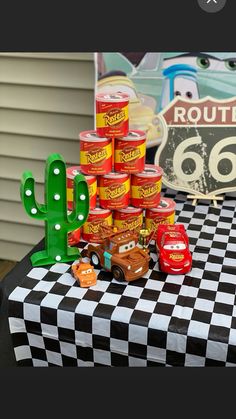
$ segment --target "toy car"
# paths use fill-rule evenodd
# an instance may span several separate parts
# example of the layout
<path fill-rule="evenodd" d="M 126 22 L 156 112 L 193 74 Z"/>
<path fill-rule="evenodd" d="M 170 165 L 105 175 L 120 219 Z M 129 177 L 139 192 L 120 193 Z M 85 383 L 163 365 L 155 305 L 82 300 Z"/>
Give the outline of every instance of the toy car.
<path fill-rule="evenodd" d="M 164 69 L 163 74 L 165 78 L 164 80 L 160 104 L 160 111 L 164 108 L 177 96 L 181 96 L 187 99 L 191 100 L 191 99 L 195 100 L 199 99 L 198 85 L 197 78 L 197 71 L 196 67 L 185 64 L 176 64 L 171 66 Z"/>
<path fill-rule="evenodd" d="M 192 256 L 189 250 L 189 240 L 183 224 L 176 225 L 164 224 L 159 226 L 157 232 L 157 240 L 156 242 L 157 250 L 159 253 L 159 266 L 160 270 L 169 274 L 184 274 L 188 273 L 191 269 L 192 265 Z"/>
<path fill-rule="evenodd" d="M 71 269 L 73 275 L 80 285 L 80 287 L 89 287 L 97 284 L 96 274 L 94 270 L 94 269 L 95 268 L 88 263 L 80 262 L 72 265 Z"/>
<path fill-rule="evenodd" d="M 143 276 L 148 271 L 150 258 L 148 250 L 141 249 L 136 245 L 138 240 L 138 234 L 132 231 L 124 229 L 118 230 L 117 228 L 109 226 L 102 226 L 101 232 L 102 244 L 98 245 L 89 244 L 88 249 L 88 256 L 91 260 L 91 264 L 96 267 L 100 267 L 101 266 L 107 270 L 112 272 L 114 278 L 118 281 L 133 281 Z"/>

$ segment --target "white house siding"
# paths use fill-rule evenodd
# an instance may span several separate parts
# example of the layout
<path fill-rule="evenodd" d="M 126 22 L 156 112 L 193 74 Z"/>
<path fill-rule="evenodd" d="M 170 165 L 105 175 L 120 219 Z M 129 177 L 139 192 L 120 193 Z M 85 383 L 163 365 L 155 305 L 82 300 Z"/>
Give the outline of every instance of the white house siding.
<path fill-rule="evenodd" d="M 43 188 L 45 161 L 49 154 L 55 152 L 62 154 L 68 166 L 79 163 L 79 142 L 78 135 L 81 130 L 93 129 L 94 95 L 94 65 L 92 53 L 0 53 L 0 259 L 21 260 L 44 235 L 43 222 L 32 219 L 25 212 L 21 203 L 19 191 L 21 174 L 26 170 L 31 170 L 36 180 L 36 194 L 37 200 L 43 202 L 44 186 Z"/>

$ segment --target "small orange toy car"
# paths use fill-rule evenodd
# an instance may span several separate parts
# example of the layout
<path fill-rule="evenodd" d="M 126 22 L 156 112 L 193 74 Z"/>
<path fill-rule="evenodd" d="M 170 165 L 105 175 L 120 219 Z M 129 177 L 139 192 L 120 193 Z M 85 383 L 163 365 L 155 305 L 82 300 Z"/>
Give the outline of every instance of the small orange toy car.
<path fill-rule="evenodd" d="M 79 283 L 81 288 L 82 287 L 89 287 L 97 284 L 97 276 L 94 270 L 94 269 L 95 268 L 88 263 L 81 262 L 72 265 L 71 269 L 74 277 Z"/>

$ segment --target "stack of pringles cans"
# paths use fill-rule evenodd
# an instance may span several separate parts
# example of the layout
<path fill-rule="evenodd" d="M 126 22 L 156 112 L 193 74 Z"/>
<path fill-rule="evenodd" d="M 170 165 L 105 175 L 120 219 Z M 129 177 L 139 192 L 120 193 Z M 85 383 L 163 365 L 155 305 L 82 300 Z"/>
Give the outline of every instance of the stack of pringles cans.
<path fill-rule="evenodd" d="M 68 209 L 72 211 L 73 201 L 73 179 L 77 173 L 82 173 L 87 181 L 89 189 L 90 201 L 90 209 L 88 218 L 82 229 L 82 239 L 88 242 L 101 243 L 100 226 L 105 225 L 114 225 L 120 228 L 127 228 L 131 230 L 136 230 L 144 228 L 151 230 L 156 230 L 157 225 L 161 223 L 174 224 L 175 214 L 175 202 L 170 199 L 161 197 L 162 179 L 163 170 L 158 166 L 145 164 L 146 150 L 146 135 L 144 131 L 136 130 L 129 130 L 129 116 L 128 112 L 129 94 L 120 93 L 101 93 L 96 95 L 96 130 L 80 132 L 80 166 L 71 167 L 67 169 L 67 191 Z M 76 232 L 76 240 L 80 240 L 80 231 L 79 228 Z"/>

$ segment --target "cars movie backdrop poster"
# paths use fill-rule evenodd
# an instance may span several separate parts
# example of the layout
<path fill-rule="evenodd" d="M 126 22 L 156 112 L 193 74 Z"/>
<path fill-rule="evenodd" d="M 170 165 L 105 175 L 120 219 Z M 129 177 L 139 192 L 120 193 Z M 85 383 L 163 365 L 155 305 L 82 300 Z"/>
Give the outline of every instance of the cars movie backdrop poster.
<path fill-rule="evenodd" d="M 168 127 L 171 122 L 164 119 L 165 109 L 169 109 L 174 100 L 192 101 L 196 104 L 206 98 L 211 96 L 210 102 L 220 101 L 224 109 L 234 104 L 227 101 L 236 97 L 236 52 L 210 52 L 206 53 L 172 52 L 159 53 L 141 52 L 114 52 L 112 53 L 95 53 L 96 81 L 96 92 L 127 92 L 130 96 L 129 117 L 131 129 L 140 129 L 145 131 L 147 136 L 147 150 L 146 163 L 159 163 L 160 149 L 168 139 Z M 207 150 L 207 137 L 203 142 L 204 153 L 207 154 L 207 162 L 214 146 L 214 141 L 220 142 L 221 149 L 216 152 L 225 154 L 219 156 L 220 166 L 215 168 L 217 175 L 217 186 L 207 163 L 207 169 L 211 177 L 210 183 L 204 189 L 203 194 L 211 189 L 210 184 L 223 190 L 225 185 L 219 183 L 223 180 L 229 180 L 231 189 L 236 165 L 235 158 L 236 152 L 234 121 L 234 114 L 232 109 L 231 116 L 231 129 L 229 133 L 231 140 L 226 141 L 222 128 L 226 128 L 223 114 L 220 123 L 218 117 L 217 124 L 221 126 L 220 131 L 214 130 L 214 140 L 212 140 L 210 131 L 207 135 L 211 140 L 211 149 Z M 187 160 L 185 163 L 185 178 L 190 180 L 197 174 L 191 175 L 194 170 L 194 164 L 204 164 L 205 160 L 201 163 L 198 157 L 189 169 Z M 188 140 L 186 132 L 186 118 L 183 123 L 183 141 Z M 172 145 L 178 146 L 181 141 L 181 126 L 178 126 L 178 144 L 174 145 L 172 137 Z M 196 129 L 200 128 L 199 122 L 191 124 L 191 129 Z M 196 153 L 200 153 L 201 158 L 202 144 L 198 143 Z M 185 152 L 194 152 L 190 145 L 190 149 L 186 148 Z M 191 185 L 187 185 L 185 190 L 191 190 Z M 173 175 L 173 165 L 170 164 Z M 213 123 L 209 124 L 212 130 Z"/>

